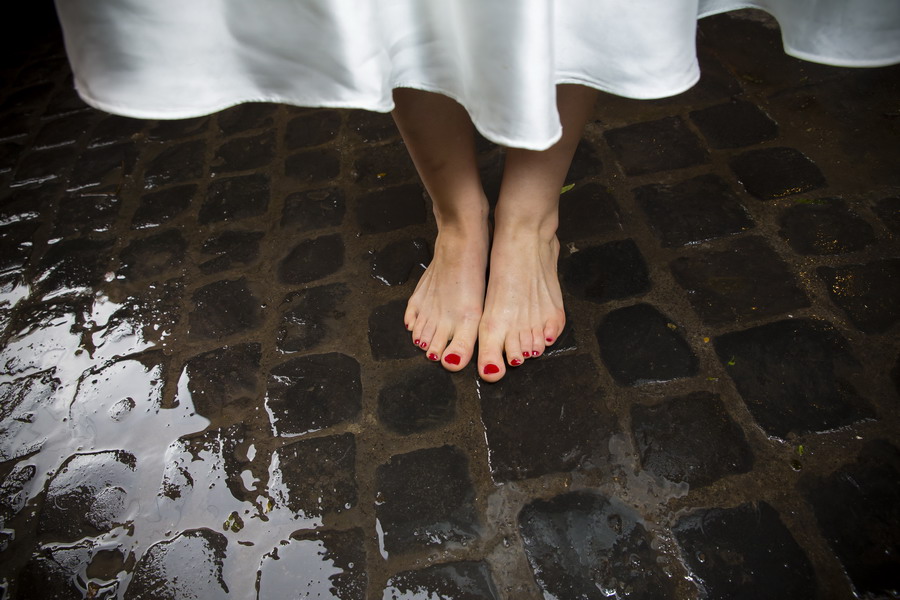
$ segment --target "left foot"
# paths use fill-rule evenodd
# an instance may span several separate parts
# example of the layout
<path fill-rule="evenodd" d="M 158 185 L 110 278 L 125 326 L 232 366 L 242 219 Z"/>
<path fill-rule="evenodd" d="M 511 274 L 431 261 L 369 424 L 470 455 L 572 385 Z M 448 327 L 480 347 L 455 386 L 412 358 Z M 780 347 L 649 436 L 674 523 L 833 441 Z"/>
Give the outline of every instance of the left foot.
<path fill-rule="evenodd" d="M 559 254 L 559 242 L 555 235 L 517 228 L 502 229 L 498 225 L 491 250 L 490 273 L 483 314 L 479 328 L 478 373 L 487 382 L 496 382 L 505 375 L 507 366 L 517 367 L 527 359 L 544 354 L 545 347 L 556 341 L 565 326 L 565 318 L 562 295 L 557 274 L 557 261 Z"/>

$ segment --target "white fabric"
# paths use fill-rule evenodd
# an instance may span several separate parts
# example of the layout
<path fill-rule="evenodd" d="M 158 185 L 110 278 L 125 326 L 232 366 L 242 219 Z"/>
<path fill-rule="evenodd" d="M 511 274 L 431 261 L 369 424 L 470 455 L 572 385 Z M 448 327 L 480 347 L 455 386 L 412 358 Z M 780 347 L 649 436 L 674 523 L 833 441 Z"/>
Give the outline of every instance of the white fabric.
<path fill-rule="evenodd" d="M 744 7 L 759 7 L 775 15 L 782 27 L 786 49 L 795 56 L 836 65 L 875 66 L 900 62 L 900 0 L 429 0 L 56 0 L 78 91 L 87 103 L 108 112 L 137 118 L 172 119 L 208 114 L 242 102 L 265 101 L 317 107 L 353 107 L 385 112 L 393 109 L 392 88 L 407 87 L 439 92 L 463 103 L 481 134 L 498 144 L 544 150 L 557 140 L 561 131 L 555 105 L 555 83 L 580 83 L 626 97 L 646 99 L 674 95 L 691 87 L 699 77 L 695 48 L 696 19 L 702 16 Z"/>

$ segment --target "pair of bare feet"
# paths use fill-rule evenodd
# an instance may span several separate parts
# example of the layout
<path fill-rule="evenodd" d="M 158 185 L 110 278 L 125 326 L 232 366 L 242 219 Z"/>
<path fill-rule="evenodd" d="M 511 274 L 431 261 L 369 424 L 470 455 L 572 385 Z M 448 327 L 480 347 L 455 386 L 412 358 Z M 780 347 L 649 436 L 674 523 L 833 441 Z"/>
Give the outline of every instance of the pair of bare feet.
<path fill-rule="evenodd" d="M 460 371 L 474 358 L 477 343 L 477 369 L 481 378 L 489 382 L 497 381 L 506 374 L 507 367 L 518 367 L 527 360 L 541 356 L 547 347 L 556 341 L 566 324 L 562 296 L 557 276 L 558 241 L 555 234 L 556 224 L 552 214 L 549 223 L 523 223 L 501 205 L 496 208 L 493 240 L 489 236 L 487 200 L 482 211 L 451 221 L 438 217 L 439 232 L 435 243 L 434 256 L 409 301 L 404 321 L 415 343 L 431 361 L 440 361 L 447 370 Z M 490 275 L 485 283 L 489 259 Z"/>

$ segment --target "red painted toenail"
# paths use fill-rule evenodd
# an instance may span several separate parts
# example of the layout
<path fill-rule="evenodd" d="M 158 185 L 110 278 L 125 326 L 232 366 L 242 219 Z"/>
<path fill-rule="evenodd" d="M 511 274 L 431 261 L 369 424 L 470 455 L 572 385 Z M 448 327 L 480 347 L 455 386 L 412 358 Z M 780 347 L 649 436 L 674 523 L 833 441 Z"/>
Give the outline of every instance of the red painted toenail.
<path fill-rule="evenodd" d="M 522 361 L 519 359 L 513 359 L 510 361 L 510 365 L 513 366 L 518 366 L 522 364 Z"/>
<path fill-rule="evenodd" d="M 414 345 L 419 346 L 420 342 L 419 338 L 414 340 Z"/>
<path fill-rule="evenodd" d="M 542 354 L 538 351 L 534 351 L 533 353 L 532 351 L 532 357 L 535 358 L 540 356 Z"/>
<path fill-rule="evenodd" d="M 444 359 L 447 363 L 454 365 L 459 365 L 461 361 L 461 357 L 456 354 L 452 353 L 445 356 Z"/>
<path fill-rule="evenodd" d="M 428 359 L 432 361 L 437 361 L 439 360 L 439 356 L 434 353 L 429 353 L 427 356 Z"/>
<path fill-rule="evenodd" d="M 500 370 L 498 366 L 493 364 L 487 364 L 484 368 L 483 372 L 487 375 L 495 374 L 499 372 Z"/>
<path fill-rule="evenodd" d="M 526 358 L 530 357 L 530 352 L 526 351 L 524 352 L 523 353 L 523 357 Z"/>
<path fill-rule="evenodd" d="M 427 348 L 427 343 L 423 341 L 422 343 L 421 341 L 420 347 L 423 349 Z"/>
<path fill-rule="evenodd" d="M 548 338 L 550 337 L 546 338 L 546 342 L 549 344 L 552 344 L 554 340 L 553 338 Z"/>

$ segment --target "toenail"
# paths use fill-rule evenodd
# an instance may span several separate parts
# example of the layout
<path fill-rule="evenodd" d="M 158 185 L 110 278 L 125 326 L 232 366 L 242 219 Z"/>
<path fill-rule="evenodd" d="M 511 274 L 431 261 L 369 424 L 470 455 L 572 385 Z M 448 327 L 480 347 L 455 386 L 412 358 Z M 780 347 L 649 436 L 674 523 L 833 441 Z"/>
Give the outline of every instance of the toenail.
<path fill-rule="evenodd" d="M 522 361 L 519 359 L 513 359 L 510 361 L 510 365 L 513 366 L 518 366 L 522 364 Z"/>
<path fill-rule="evenodd" d="M 434 353 L 429 353 L 427 356 L 428 359 L 432 361 L 437 361 L 439 360 L 439 356 Z"/>
<path fill-rule="evenodd" d="M 526 358 L 530 357 L 530 352 L 526 351 L 524 352 L 523 353 L 523 357 Z"/>
<path fill-rule="evenodd" d="M 498 366 L 493 364 L 488 364 L 484 367 L 483 371 L 485 375 L 489 375 L 499 373 L 500 370 Z"/>
<path fill-rule="evenodd" d="M 550 337 L 546 338 L 546 342 L 549 344 L 552 344 L 554 340 L 553 338 L 548 338 Z"/>
<path fill-rule="evenodd" d="M 542 354 L 538 351 L 534 351 L 533 353 L 532 351 L 532 357 L 535 358 L 540 356 Z"/>
<path fill-rule="evenodd" d="M 461 357 L 454 353 L 452 353 L 445 356 L 444 359 L 447 363 L 454 365 L 459 365 L 461 361 Z"/>
<path fill-rule="evenodd" d="M 419 346 L 420 342 L 419 338 L 414 340 L 414 345 Z"/>
<path fill-rule="evenodd" d="M 423 341 L 422 343 L 421 341 L 420 347 L 423 349 L 427 348 L 427 343 Z"/>

